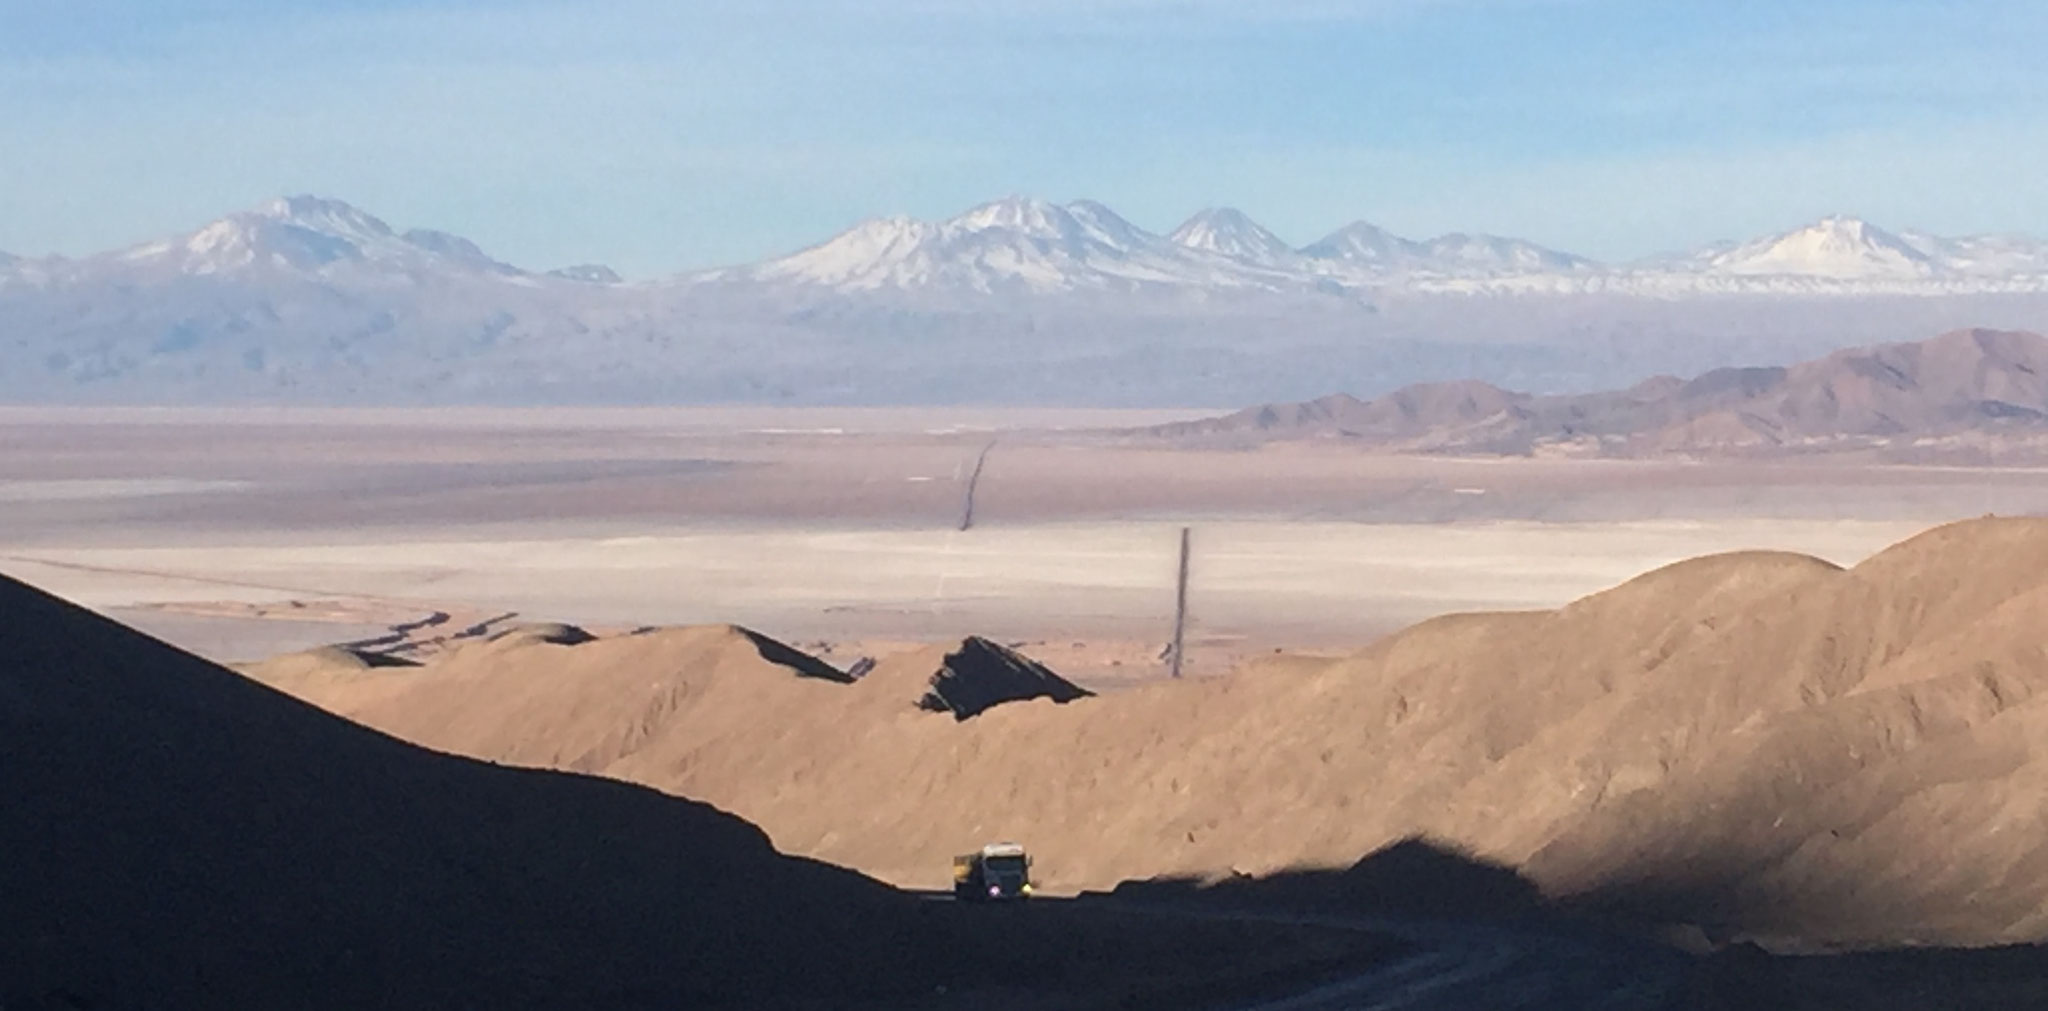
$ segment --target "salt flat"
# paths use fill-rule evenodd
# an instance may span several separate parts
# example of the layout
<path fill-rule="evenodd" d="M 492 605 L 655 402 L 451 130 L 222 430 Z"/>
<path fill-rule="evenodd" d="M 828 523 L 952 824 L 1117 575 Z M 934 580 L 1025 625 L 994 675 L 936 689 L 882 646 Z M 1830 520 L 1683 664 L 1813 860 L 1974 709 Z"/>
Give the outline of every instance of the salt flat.
<path fill-rule="evenodd" d="M 887 411 L 531 411 L 36 411 L 0 410 L 0 489 L 16 489 L 0 510 L 0 570 L 222 658 L 292 643 L 277 631 L 135 610 L 148 605 L 346 599 L 615 625 L 738 622 L 800 640 L 935 640 L 975 633 L 1026 641 L 1162 644 L 1169 629 L 1178 528 L 1193 528 L 1192 632 L 1210 667 L 1274 648 L 1337 648 L 1444 611 L 1549 607 L 1671 561 L 1730 549 L 1783 548 L 1849 565 L 1929 524 L 1971 515 L 2048 509 L 2048 474 L 2026 471 L 1384 457 L 1318 446 L 1249 451 L 1190 451 L 1102 432 L 1154 420 L 1155 413 Z M 970 531 L 956 530 L 972 461 L 993 442 Z M 305 644 L 358 635 L 362 627 L 304 623 Z"/>
<path fill-rule="evenodd" d="M 322 543 L 316 532 L 299 545 L 44 548 L 10 556 L 10 572 L 93 607 L 121 607 L 148 601 L 344 597 L 440 602 L 607 624 L 745 623 L 792 636 L 997 634 L 1031 636 L 1055 627 L 1093 635 L 1163 629 L 1171 614 L 1177 525 L 1135 522 L 1007 525 L 970 531 L 653 528 L 632 536 L 466 539 L 460 529 L 417 529 L 378 544 Z M 1195 526 L 1191 607 L 1202 629 L 1240 635 L 1262 630 L 1314 642 L 1345 641 L 1443 611 L 1550 606 L 1684 556 L 1755 547 L 1796 549 L 1851 563 L 1915 530 L 1914 525 L 1885 521 L 1744 520 L 1431 525 L 1229 520 Z"/>

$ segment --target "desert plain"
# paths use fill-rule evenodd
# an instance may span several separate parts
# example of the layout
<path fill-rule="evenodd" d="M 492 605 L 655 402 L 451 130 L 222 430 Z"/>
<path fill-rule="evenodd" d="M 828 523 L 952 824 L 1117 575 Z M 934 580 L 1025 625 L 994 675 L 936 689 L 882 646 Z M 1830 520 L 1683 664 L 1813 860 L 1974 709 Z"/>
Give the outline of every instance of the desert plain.
<path fill-rule="evenodd" d="M 1211 412 L 959 408 L 3 409 L 0 420 L 0 568 L 218 661 L 245 661 L 325 643 L 368 639 L 440 612 L 456 622 L 550 620 L 603 628 L 714 623 L 743 624 L 841 663 L 977 633 L 1014 644 L 1083 684 L 1125 684 L 1165 674 L 1180 528 L 1191 529 L 1188 675 L 1221 674 L 1254 655 L 1343 652 L 1426 617 L 1460 611 L 1551 607 L 1676 560 L 1734 549 L 1788 549 L 1848 565 L 1939 521 L 2048 509 L 2048 471 L 1805 462 L 1606 461 L 1398 456 L 1306 443 L 1233 450 L 1187 446 L 1131 429 Z M 982 463 L 969 530 L 959 529 L 975 464 Z"/>

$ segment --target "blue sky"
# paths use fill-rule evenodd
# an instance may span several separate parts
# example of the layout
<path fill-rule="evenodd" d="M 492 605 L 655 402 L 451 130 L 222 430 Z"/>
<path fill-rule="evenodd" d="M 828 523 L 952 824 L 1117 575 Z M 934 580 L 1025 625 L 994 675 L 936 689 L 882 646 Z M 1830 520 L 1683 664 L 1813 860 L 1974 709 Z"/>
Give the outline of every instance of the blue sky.
<path fill-rule="evenodd" d="M 1206 205 L 1237 205 L 1299 245 L 1358 218 L 1418 237 L 1454 230 L 1510 233 L 1600 258 L 1623 259 L 1794 226 L 1827 213 L 1856 213 L 1898 229 L 2048 233 L 2048 78 L 2037 48 L 2048 35 L 2048 5 L 2035 0 L 1711 0 L 589 0 L 577 4 L 480 0 L 0 0 L 0 250 L 80 254 L 182 230 L 279 193 L 312 192 L 353 201 L 399 226 L 452 230 L 523 266 L 603 261 L 635 277 L 750 260 L 799 248 L 875 214 L 945 216 L 1004 193 L 1101 200 L 1158 231 Z"/>

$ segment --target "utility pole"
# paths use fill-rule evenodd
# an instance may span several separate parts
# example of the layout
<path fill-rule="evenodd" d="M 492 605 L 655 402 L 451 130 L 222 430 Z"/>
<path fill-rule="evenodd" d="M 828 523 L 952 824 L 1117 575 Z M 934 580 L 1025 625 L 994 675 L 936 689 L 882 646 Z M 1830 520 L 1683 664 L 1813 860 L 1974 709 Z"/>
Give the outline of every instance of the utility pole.
<path fill-rule="evenodd" d="M 992 441 L 982 448 L 968 477 L 963 497 L 961 517 L 957 529 L 961 532 L 969 531 L 974 521 L 975 493 L 989 454 L 995 448 L 996 442 Z"/>
<path fill-rule="evenodd" d="M 1190 543 L 1190 528 L 1182 527 L 1180 534 L 1180 543 L 1175 616 L 1173 630 L 1170 676 L 1175 679 L 1182 678 L 1183 666 L 1184 637 L 1189 577 Z"/>

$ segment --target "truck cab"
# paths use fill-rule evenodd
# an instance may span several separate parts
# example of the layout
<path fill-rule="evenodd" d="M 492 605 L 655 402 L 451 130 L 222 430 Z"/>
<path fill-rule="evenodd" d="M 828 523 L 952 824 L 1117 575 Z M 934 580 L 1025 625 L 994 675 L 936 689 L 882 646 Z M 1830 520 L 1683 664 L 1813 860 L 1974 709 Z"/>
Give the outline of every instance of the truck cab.
<path fill-rule="evenodd" d="M 1030 859 L 1021 845 L 1007 842 L 987 844 L 975 852 L 953 858 L 955 900 L 966 902 L 979 902 L 1021 900 L 1031 894 L 1032 886 L 1029 877 Z"/>

